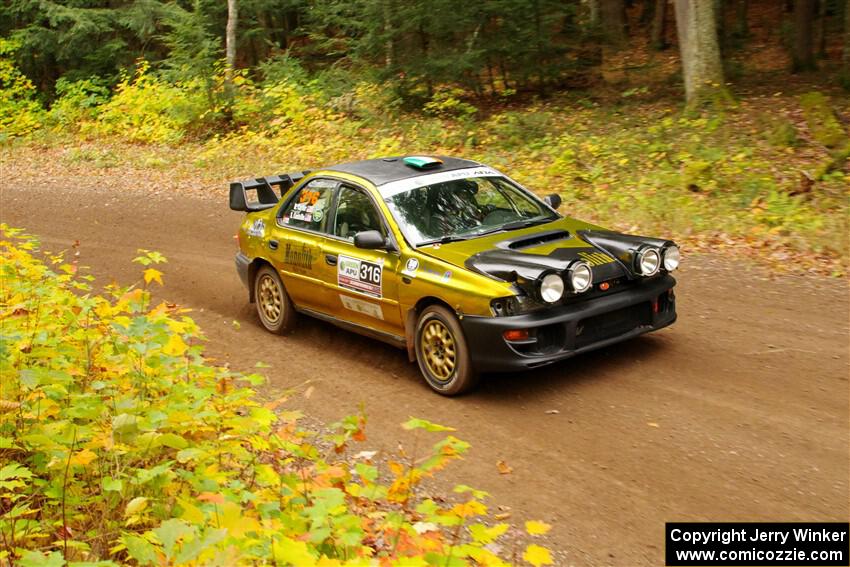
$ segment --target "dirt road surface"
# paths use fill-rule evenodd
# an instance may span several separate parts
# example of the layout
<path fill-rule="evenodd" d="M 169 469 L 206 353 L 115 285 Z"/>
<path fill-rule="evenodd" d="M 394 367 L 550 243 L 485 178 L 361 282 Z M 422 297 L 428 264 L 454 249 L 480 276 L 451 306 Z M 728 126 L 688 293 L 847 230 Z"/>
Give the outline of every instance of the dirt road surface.
<path fill-rule="evenodd" d="M 238 214 L 227 209 L 224 189 L 217 195 L 148 194 L 131 179 L 122 180 L 126 190 L 65 186 L 61 180 L 13 186 L 0 180 L 0 220 L 39 235 L 46 249 L 56 251 L 80 240 L 81 260 L 104 285 L 113 279 L 126 283 L 138 280 L 140 267 L 130 262 L 138 247 L 157 250 L 169 257 L 162 296 L 192 308 L 210 340 L 209 352 L 235 369 L 251 371 L 258 360 L 272 364 L 266 371 L 272 390 L 312 383 L 314 394 L 294 401 L 312 417 L 329 422 L 355 411 L 362 401 L 368 416 L 368 447 L 390 451 L 410 440 L 398 425 L 412 415 L 455 427 L 473 447 L 468 457 L 445 475 L 443 487 L 460 480 L 492 493 L 492 502 L 511 507 L 514 523 L 530 517 L 554 524 L 547 542 L 561 565 L 662 565 L 664 521 L 848 521 L 850 458 L 848 402 L 848 291 L 846 281 L 798 277 L 767 278 L 765 272 L 709 257 L 686 257 L 678 276 L 679 321 L 669 329 L 534 372 L 487 377 L 473 394 L 450 400 L 431 393 L 402 351 L 303 317 L 295 334 L 279 338 L 261 331 L 233 265 Z M 500 475 L 496 463 L 504 460 L 514 472 Z"/>

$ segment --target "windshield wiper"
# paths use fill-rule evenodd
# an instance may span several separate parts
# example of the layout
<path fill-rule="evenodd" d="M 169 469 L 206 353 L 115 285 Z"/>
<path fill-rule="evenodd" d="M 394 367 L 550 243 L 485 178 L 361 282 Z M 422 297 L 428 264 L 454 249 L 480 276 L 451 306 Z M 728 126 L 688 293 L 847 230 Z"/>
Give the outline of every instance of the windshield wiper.
<path fill-rule="evenodd" d="M 547 218 L 537 218 L 511 222 L 489 230 L 478 232 L 464 234 L 448 235 L 438 239 L 433 239 L 419 243 L 418 246 L 423 246 L 435 244 L 445 244 L 453 242 L 463 241 L 494 233 L 513 230 L 530 227 L 539 224 L 550 222 L 555 219 Z"/>
<path fill-rule="evenodd" d="M 499 232 L 515 230 L 525 228 L 544 223 L 551 222 L 552 219 L 545 218 L 541 219 L 536 219 L 510 222 L 495 228 L 483 232 L 475 233 L 475 236 L 480 236 Z"/>
<path fill-rule="evenodd" d="M 418 246 L 424 246 L 436 244 L 444 244 L 461 241 L 467 240 L 472 237 L 468 235 L 449 235 L 436 239 L 429 240 L 419 243 Z"/>

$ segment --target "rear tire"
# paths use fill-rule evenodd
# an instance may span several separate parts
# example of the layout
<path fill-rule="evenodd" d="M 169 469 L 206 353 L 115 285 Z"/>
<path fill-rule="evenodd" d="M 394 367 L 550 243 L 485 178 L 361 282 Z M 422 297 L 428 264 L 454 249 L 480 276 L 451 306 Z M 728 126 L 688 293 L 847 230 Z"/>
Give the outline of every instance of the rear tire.
<path fill-rule="evenodd" d="M 296 313 L 279 275 L 275 269 L 268 265 L 264 265 L 258 270 L 254 280 L 254 295 L 258 316 L 264 328 L 269 331 L 276 334 L 284 334 L 293 328 L 295 321 Z"/>
<path fill-rule="evenodd" d="M 467 392 L 475 386 L 478 377 L 473 368 L 469 351 L 462 329 L 456 316 L 448 309 L 439 305 L 433 305 L 424 309 L 419 317 L 416 328 L 415 343 L 417 361 L 421 372 L 432 389 L 441 395 L 452 396 Z"/>

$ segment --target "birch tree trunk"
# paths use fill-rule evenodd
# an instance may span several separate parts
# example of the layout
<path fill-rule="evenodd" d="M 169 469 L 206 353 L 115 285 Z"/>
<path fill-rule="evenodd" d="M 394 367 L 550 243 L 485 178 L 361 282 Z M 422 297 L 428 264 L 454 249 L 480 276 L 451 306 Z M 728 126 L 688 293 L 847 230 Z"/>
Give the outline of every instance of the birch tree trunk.
<path fill-rule="evenodd" d="M 687 106 L 691 109 L 706 103 L 720 106 L 730 101 L 731 97 L 725 87 L 716 27 L 716 17 L 714 12 L 715 2 L 703 0 L 675 0 L 677 31 L 681 55 Z"/>
<path fill-rule="evenodd" d="M 237 0 L 227 0 L 228 14 L 226 26 L 225 73 L 225 88 L 227 93 L 228 101 L 232 100 L 233 94 L 233 72 L 235 67 L 236 51 L 236 34 L 238 15 Z"/>
<path fill-rule="evenodd" d="M 395 32 L 392 19 L 393 9 L 392 0 L 383 0 L 383 7 L 384 28 L 385 40 L 385 68 L 388 70 L 392 68 L 394 64 L 394 59 L 395 47 L 394 36 Z"/>
<path fill-rule="evenodd" d="M 589 23 L 592 28 L 598 28 L 600 21 L 600 13 L 599 4 L 600 0 L 588 0 L 589 12 Z"/>

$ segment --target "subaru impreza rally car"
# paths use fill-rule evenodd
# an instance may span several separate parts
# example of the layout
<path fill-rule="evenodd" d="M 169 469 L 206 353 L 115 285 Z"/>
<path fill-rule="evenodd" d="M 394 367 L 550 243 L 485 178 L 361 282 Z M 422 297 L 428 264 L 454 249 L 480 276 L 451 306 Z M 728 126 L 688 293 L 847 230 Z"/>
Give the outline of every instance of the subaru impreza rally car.
<path fill-rule="evenodd" d="M 672 241 L 616 233 L 557 213 L 561 199 L 555 194 L 542 199 L 496 169 L 473 161 L 448 157 L 408 156 L 358 161 L 322 169 L 230 183 L 230 208 L 247 213 L 238 231 L 237 269 L 264 328 L 280 335 L 294 328 L 297 314 L 309 315 L 406 349 L 433 390 L 447 396 L 470 390 L 481 372 L 503 372 L 535 368 L 667 326 L 676 321 L 674 278 L 669 274 L 679 266 L 680 251 Z"/>

